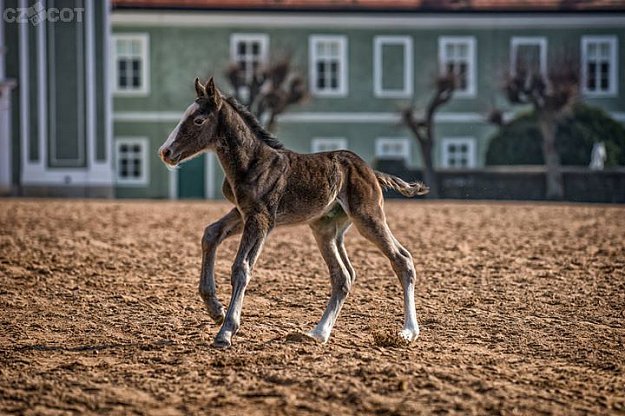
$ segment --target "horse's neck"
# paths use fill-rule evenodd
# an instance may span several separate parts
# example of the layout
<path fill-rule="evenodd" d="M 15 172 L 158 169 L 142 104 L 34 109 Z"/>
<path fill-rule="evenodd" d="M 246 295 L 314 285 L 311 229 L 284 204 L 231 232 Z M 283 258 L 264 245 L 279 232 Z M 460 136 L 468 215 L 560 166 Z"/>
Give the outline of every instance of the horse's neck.
<path fill-rule="evenodd" d="M 270 150 L 268 146 L 264 145 L 260 140 L 256 139 L 251 131 L 235 113 L 230 113 L 223 116 L 222 121 L 223 126 L 219 134 L 220 138 L 216 150 L 217 156 L 227 178 L 230 183 L 234 183 L 246 175 L 257 160 L 262 158 L 265 153 Z"/>

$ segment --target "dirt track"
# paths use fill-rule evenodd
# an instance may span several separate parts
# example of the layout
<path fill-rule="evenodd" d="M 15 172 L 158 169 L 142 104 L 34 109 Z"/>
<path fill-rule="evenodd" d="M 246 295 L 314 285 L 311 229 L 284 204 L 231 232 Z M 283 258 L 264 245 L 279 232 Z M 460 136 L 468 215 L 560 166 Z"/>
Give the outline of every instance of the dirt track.
<path fill-rule="evenodd" d="M 200 239 L 204 226 L 226 212 L 229 205 L 205 203 L 0 200 L 0 413 L 55 414 L 86 412 L 164 414 L 418 414 L 422 413 L 583 414 L 625 413 L 625 209 L 619 207 L 560 205 L 432 203 L 386 203 L 390 227 L 413 254 L 418 275 L 417 307 L 422 333 L 412 346 L 385 346 L 385 333 L 401 329 L 402 317 L 400 287 L 385 259 L 353 229 L 347 236 L 347 249 L 359 276 L 328 345 L 320 346 L 297 336 L 312 327 L 320 317 L 330 289 L 326 269 L 306 226 L 275 230 L 263 251 L 245 300 L 242 328 L 229 351 L 214 350 L 210 345 L 217 329 L 209 320 L 196 290 L 200 264 Z M 221 247 L 217 268 L 220 299 L 229 299 L 229 271 L 237 243 L 233 238 Z"/>

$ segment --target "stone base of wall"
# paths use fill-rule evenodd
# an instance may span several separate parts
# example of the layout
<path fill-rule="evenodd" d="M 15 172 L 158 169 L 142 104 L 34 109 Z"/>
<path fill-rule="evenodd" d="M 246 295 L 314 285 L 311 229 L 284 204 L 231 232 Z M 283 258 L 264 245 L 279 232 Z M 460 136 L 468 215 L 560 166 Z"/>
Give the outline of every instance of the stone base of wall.
<path fill-rule="evenodd" d="M 104 198 L 106 199 L 115 197 L 114 188 L 110 186 L 26 186 L 21 186 L 17 193 L 18 196 L 29 197 L 50 197 L 89 198 Z"/>
<path fill-rule="evenodd" d="M 439 187 L 441 198 L 462 199 L 528 200 L 546 200 L 545 171 L 543 166 L 501 166 L 467 170 L 438 170 Z M 612 168 L 600 171 L 596 171 L 583 167 L 562 167 L 564 183 L 564 200 L 579 202 L 625 203 L 625 167 Z M 398 176 L 406 180 L 421 180 L 422 172 L 418 170 L 407 168 L 401 160 L 392 161 L 385 160 L 376 162 L 376 169 L 385 172 Z M 385 196 L 393 198 L 402 196 L 394 192 L 388 192 Z"/>

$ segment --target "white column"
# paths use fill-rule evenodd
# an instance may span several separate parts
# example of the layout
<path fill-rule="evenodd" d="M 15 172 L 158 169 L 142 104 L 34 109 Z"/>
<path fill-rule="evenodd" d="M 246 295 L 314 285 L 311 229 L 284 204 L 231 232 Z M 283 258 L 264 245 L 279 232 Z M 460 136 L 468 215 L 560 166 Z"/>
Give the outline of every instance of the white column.
<path fill-rule="evenodd" d="M 4 19 L 0 18 L 0 195 L 11 193 L 12 185 L 12 149 L 11 142 L 12 138 L 11 129 L 11 90 L 15 84 L 11 81 L 5 80 L 5 54 Z M 0 0 L 0 10 L 4 10 L 4 0 Z"/>
<path fill-rule="evenodd" d="M 215 178 L 214 173 L 214 161 L 215 157 L 212 152 L 207 152 L 209 153 L 205 153 L 205 199 L 214 199 L 215 197 L 214 182 Z"/>
<path fill-rule="evenodd" d="M 103 56 L 98 57 L 101 65 L 96 65 L 95 26 L 95 8 L 98 3 L 93 0 L 85 0 L 86 49 L 87 59 L 87 77 L 86 81 L 88 94 L 87 111 L 88 141 L 88 182 L 93 185 L 112 186 L 114 182 L 113 177 L 112 142 L 112 125 L 111 121 L 112 101 L 108 72 L 109 64 L 109 42 L 111 34 L 110 19 L 110 0 L 103 0 L 98 4 L 102 6 L 104 31 L 102 34 L 104 38 Z M 96 127 L 97 123 L 96 104 L 98 99 L 104 106 L 104 133 L 105 149 L 104 160 L 97 161 L 97 134 Z M 104 93 L 102 97 L 97 97 L 96 72 L 102 71 L 104 86 Z"/>

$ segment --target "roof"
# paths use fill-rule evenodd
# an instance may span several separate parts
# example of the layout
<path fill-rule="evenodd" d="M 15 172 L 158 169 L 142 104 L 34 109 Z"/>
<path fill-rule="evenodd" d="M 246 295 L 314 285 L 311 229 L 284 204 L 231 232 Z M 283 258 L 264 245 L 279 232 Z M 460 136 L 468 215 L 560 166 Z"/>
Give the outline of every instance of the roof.
<path fill-rule="evenodd" d="M 606 11 L 625 10 L 625 0 L 112 0 L 113 8 L 169 9 L 245 10 L 250 11 L 268 10 L 273 11 L 360 11 L 431 12 L 530 12 L 597 11 Z"/>

